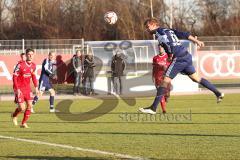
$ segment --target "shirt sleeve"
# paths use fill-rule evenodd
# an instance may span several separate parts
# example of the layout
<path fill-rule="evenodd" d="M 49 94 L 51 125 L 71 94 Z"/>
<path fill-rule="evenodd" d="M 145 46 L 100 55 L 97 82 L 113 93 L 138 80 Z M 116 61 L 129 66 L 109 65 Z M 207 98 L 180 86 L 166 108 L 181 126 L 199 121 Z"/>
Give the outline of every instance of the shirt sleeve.
<path fill-rule="evenodd" d="M 50 67 L 50 65 L 53 65 L 48 61 L 50 60 L 45 60 L 45 62 L 44 67 L 45 71 L 50 75 L 54 73 L 49 69 L 53 67 Z"/>
<path fill-rule="evenodd" d="M 184 32 L 173 29 L 172 29 L 178 38 L 183 39 L 189 39 L 187 38 L 191 35 L 190 34 L 189 32 Z"/>
<path fill-rule="evenodd" d="M 15 91 L 19 89 L 18 76 L 19 78 L 21 65 L 18 63 L 15 68 L 13 74 L 13 88 Z"/>
<path fill-rule="evenodd" d="M 35 65 L 31 74 L 32 79 L 35 89 L 38 85 L 37 80 L 35 72 L 36 71 L 36 67 Z"/>

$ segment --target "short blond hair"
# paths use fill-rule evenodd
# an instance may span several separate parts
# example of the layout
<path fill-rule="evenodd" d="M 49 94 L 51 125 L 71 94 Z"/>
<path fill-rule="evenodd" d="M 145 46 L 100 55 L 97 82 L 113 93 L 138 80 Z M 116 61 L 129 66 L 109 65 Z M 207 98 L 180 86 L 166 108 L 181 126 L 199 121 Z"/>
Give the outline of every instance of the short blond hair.
<path fill-rule="evenodd" d="M 147 26 L 149 24 L 156 24 L 158 27 L 160 25 L 159 21 L 155 18 L 149 18 L 145 20 L 144 25 L 145 26 Z"/>

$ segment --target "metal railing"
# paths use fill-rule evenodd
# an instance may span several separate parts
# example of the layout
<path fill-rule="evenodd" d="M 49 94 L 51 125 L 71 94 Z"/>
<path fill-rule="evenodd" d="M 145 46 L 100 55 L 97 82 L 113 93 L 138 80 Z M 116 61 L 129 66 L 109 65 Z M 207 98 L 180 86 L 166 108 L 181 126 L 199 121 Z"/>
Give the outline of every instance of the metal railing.
<path fill-rule="evenodd" d="M 27 40 L 23 39 L 21 40 L 0 40 L 0 54 L 12 54 L 24 52 L 26 48 L 31 48 L 36 49 L 36 52 L 41 54 L 48 53 L 49 53 L 50 50 L 56 51 L 56 52 L 65 54 L 68 53 L 72 53 L 72 49 L 73 45 L 83 45 L 84 43 L 84 39 L 51 39 Z"/>
<path fill-rule="evenodd" d="M 216 50 L 240 50 L 240 36 L 216 36 L 212 37 L 199 37 L 197 38 L 205 42 L 205 47 L 202 47 L 201 50 L 209 51 Z"/>
<path fill-rule="evenodd" d="M 83 45 L 84 43 L 84 39 L 48 39 L 28 40 L 23 39 L 21 40 L 0 40 L 0 54 L 17 54 L 23 52 L 27 48 L 31 48 L 36 49 L 37 53 L 42 54 L 47 53 L 51 50 L 64 54 L 72 54 L 73 50 L 72 49 L 73 45 Z M 199 37 L 197 38 L 205 42 L 205 47 L 201 48 L 201 50 L 209 51 L 214 50 L 240 50 L 240 36 L 216 36 L 212 37 Z"/>

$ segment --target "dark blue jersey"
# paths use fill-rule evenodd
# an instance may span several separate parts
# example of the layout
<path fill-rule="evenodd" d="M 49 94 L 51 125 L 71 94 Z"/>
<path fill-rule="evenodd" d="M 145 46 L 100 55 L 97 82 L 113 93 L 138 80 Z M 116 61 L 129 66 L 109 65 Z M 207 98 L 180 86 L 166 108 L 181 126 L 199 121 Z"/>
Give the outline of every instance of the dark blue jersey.
<path fill-rule="evenodd" d="M 156 38 L 161 46 L 165 49 L 166 53 L 171 54 L 173 54 L 174 57 L 181 57 L 185 55 L 186 55 L 187 48 L 184 47 L 179 40 L 179 38 L 182 39 L 189 39 L 187 38 L 191 35 L 190 34 L 189 32 L 182 32 L 172 29 L 162 28 L 158 28 L 156 31 Z"/>
<path fill-rule="evenodd" d="M 52 61 L 47 58 L 45 59 L 44 60 L 42 64 L 42 68 L 40 77 L 40 81 L 47 81 L 49 80 L 49 76 L 50 78 L 54 73 L 53 68 L 54 68 L 53 66 L 55 65 L 55 61 Z"/>

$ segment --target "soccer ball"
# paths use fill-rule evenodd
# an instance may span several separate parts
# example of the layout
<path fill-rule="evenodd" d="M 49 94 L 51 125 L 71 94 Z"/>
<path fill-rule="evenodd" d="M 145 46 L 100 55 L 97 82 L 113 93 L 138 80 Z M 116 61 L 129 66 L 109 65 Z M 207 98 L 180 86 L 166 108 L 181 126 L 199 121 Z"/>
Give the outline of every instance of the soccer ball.
<path fill-rule="evenodd" d="M 108 11 L 110 12 L 106 12 L 104 15 L 104 18 L 105 22 L 106 22 L 111 25 L 115 24 L 116 23 L 118 18 L 116 13 L 112 11 Z"/>

